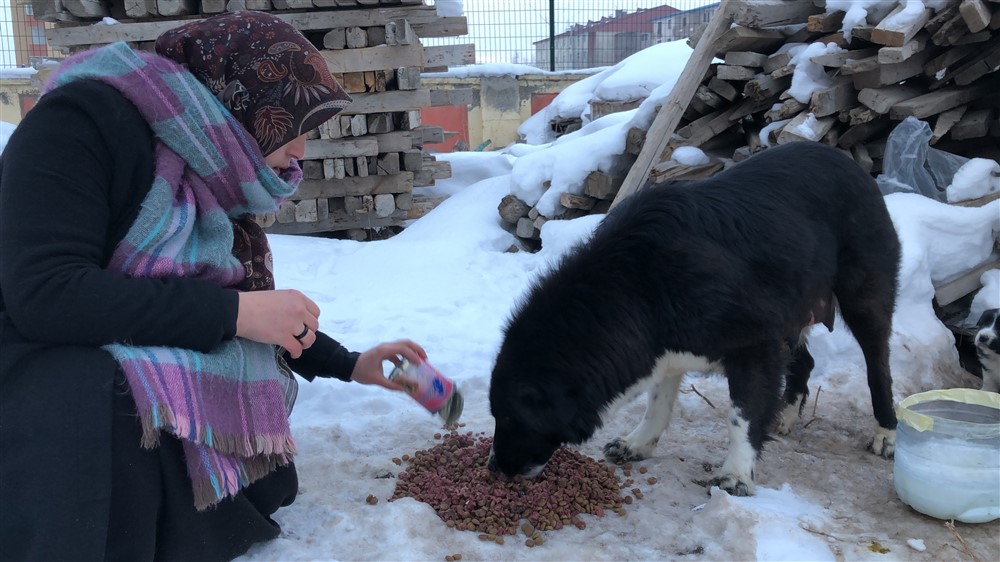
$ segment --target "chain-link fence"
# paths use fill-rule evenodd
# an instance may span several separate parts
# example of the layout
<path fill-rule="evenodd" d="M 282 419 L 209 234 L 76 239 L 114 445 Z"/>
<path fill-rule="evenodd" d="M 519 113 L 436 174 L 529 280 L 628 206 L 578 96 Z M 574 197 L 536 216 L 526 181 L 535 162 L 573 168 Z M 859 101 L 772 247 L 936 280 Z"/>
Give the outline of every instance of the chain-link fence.
<path fill-rule="evenodd" d="M 475 43 L 478 63 L 506 63 L 530 65 L 545 70 L 570 70 L 611 65 L 646 47 L 661 42 L 687 38 L 699 24 L 707 22 L 717 2 L 708 0 L 464 0 L 464 12 L 470 32 L 465 36 L 424 40 L 429 44 Z M 34 59 L 61 55 L 48 49 L 45 38 L 46 23 L 34 19 L 30 0 L 0 0 L 0 68 L 30 66 Z"/>

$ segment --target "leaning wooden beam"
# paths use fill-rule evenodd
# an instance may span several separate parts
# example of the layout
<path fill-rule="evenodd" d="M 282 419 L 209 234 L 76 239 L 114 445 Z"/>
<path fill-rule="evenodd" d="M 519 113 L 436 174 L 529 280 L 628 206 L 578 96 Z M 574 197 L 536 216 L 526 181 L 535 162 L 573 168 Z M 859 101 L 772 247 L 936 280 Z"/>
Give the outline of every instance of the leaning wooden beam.
<path fill-rule="evenodd" d="M 732 19 L 732 9 L 738 0 L 722 0 L 693 51 L 675 85 L 665 100 L 647 133 L 645 142 L 635 162 L 632 166 L 611 206 L 612 208 L 641 187 L 649 176 L 651 170 L 661 159 L 685 110 L 688 106 L 708 67 L 715 54 L 715 43 L 730 27 Z"/>

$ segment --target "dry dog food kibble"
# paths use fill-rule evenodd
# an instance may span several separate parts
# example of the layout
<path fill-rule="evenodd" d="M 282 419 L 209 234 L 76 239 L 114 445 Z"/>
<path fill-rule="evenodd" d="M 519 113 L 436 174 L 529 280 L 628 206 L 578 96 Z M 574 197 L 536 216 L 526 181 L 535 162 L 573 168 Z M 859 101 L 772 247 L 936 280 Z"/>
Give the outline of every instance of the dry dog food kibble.
<path fill-rule="evenodd" d="M 582 529 L 586 524 L 576 516 L 582 513 L 603 516 L 606 508 L 624 516 L 623 503 L 629 503 L 631 497 L 621 497 L 621 486 L 613 466 L 606 465 L 568 448 L 558 449 L 540 474 L 532 479 L 517 477 L 512 479 L 492 473 L 486 468 L 492 437 L 473 437 L 472 433 L 460 434 L 454 431 L 444 435 L 441 442 L 430 449 L 417 451 L 409 460 L 409 466 L 398 475 L 397 485 L 391 500 L 407 497 L 429 504 L 449 527 L 481 533 L 480 538 L 502 540 L 502 535 L 515 535 L 519 529 L 531 536 L 535 545 L 543 543 L 536 531 L 546 531 L 574 525 Z M 528 526 L 518 524 L 527 519 Z"/>

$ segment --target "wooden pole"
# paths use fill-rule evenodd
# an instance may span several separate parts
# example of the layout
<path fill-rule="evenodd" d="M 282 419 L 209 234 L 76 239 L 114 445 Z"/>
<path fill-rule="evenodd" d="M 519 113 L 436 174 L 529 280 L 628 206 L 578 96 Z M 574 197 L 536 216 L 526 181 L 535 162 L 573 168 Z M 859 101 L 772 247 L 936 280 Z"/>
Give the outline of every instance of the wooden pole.
<path fill-rule="evenodd" d="M 642 148 L 611 205 L 611 209 L 641 187 L 649 176 L 651 170 L 659 161 L 704 75 L 715 54 L 714 44 L 729 28 L 732 21 L 733 9 L 738 0 L 722 0 L 697 44 L 676 83 L 662 105 L 648 131 Z"/>

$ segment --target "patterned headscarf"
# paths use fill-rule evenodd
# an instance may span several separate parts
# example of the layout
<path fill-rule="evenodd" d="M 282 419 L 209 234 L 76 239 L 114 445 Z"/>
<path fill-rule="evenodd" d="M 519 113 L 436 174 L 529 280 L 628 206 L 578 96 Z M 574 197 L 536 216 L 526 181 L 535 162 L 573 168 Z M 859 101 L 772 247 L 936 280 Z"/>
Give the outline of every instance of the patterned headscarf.
<path fill-rule="evenodd" d="M 155 52 L 183 65 L 201 82 L 207 86 L 255 139 L 265 156 L 292 140 L 336 115 L 351 102 L 351 98 L 334 79 L 317 49 L 291 25 L 268 13 L 249 11 L 222 14 L 175 28 L 162 34 L 155 43 Z"/>

